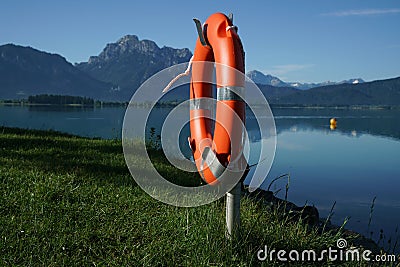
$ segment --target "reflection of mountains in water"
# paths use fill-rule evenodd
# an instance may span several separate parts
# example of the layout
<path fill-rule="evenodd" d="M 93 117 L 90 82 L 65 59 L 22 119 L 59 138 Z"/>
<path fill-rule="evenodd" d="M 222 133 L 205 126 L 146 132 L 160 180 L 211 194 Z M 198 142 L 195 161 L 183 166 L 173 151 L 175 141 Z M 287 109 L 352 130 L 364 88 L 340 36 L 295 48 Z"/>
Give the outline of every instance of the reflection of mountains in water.
<path fill-rule="evenodd" d="M 358 137 L 363 134 L 368 134 L 376 136 L 380 136 L 400 139 L 400 126 L 399 122 L 400 110 L 396 109 L 389 110 L 387 109 L 376 110 L 368 109 L 344 109 L 322 108 L 273 108 L 272 111 L 274 116 L 277 134 L 288 131 L 300 131 L 305 130 L 310 131 L 314 130 L 319 131 L 331 131 L 330 126 L 330 119 L 334 117 L 337 118 L 337 127 L 334 131 L 353 137 Z M 254 115 L 249 109 L 247 113 L 246 127 L 249 132 L 250 141 L 259 141 L 260 135 L 256 129 L 258 128 Z"/>
<path fill-rule="evenodd" d="M 391 138 L 400 139 L 400 126 L 399 122 L 400 110 L 389 110 L 355 109 L 288 109 L 274 108 L 273 112 L 277 129 L 277 133 L 288 131 L 311 130 L 330 131 L 330 118 L 337 117 L 337 127 L 335 131 L 351 136 L 357 137 L 363 134 L 368 134 L 376 136 L 390 137 Z"/>

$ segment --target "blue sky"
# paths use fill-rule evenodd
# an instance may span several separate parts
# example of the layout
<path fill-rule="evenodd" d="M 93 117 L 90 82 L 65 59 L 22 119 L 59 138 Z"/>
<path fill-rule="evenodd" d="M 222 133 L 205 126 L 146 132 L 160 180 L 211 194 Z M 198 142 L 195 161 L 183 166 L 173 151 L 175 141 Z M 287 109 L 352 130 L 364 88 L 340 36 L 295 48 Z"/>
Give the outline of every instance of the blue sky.
<path fill-rule="evenodd" d="M 13 43 L 63 55 L 71 63 L 86 61 L 90 55 L 98 55 L 107 43 L 114 42 L 126 34 L 136 34 L 141 39 L 152 39 L 161 47 L 165 45 L 180 48 L 188 47 L 192 52 L 197 35 L 192 18 L 196 17 L 203 21 L 214 12 L 234 13 L 234 23 L 239 27 L 239 31 L 246 53 L 246 70 L 255 69 L 275 75 L 286 81 L 317 82 L 330 80 L 335 81 L 358 77 L 368 80 L 382 79 L 400 76 L 400 1 L 341 0 L 331 1 L 292 0 L 266 1 L 186 1 L 180 0 L 158 1 L 150 0 L 132 1 L 73 0 L 65 1 L 36 1 L 2 0 L 0 22 L 0 44 Z"/>

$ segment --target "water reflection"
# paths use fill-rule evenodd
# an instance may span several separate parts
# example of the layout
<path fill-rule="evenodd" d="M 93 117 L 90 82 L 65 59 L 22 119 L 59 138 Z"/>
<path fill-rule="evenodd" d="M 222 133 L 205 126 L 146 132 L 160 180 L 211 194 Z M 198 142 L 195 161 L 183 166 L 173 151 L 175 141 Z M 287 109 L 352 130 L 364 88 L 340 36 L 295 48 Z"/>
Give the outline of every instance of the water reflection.
<path fill-rule="evenodd" d="M 121 136 L 122 122 L 126 107 L 106 107 L 102 108 L 94 107 L 68 107 L 46 106 L 0 106 L 0 125 L 28 128 L 49 129 L 64 131 L 89 136 L 93 133 L 93 126 L 98 132 L 97 137 L 108 138 L 115 138 L 116 136 Z M 271 108 L 274 116 L 278 134 L 286 131 L 303 130 L 313 131 L 316 130 L 321 131 L 330 130 L 330 118 L 334 117 L 337 118 L 337 126 L 335 131 L 344 135 L 356 137 L 366 134 L 400 139 L 400 125 L 399 121 L 400 109 L 386 110 L 350 109 L 294 108 Z M 164 119 L 172 108 L 164 107 L 158 107 L 152 111 L 148 125 L 150 127 L 160 128 Z M 254 130 L 258 127 L 251 111 L 247 109 L 247 115 L 246 128 L 254 133 L 251 137 L 254 142 L 260 139 Z M 96 125 L 85 126 L 83 125 L 77 125 L 71 120 L 104 120 Z M 146 107 L 136 107 L 138 114 L 146 113 Z M 114 129 L 112 133 L 106 129 Z M 188 116 L 188 114 L 182 114 L 182 116 Z M 61 123 L 64 127 L 59 127 Z"/>
<path fill-rule="evenodd" d="M 289 130 L 293 127 L 304 130 L 325 130 L 330 129 L 330 118 L 335 117 L 337 120 L 337 125 L 335 130 L 345 135 L 357 137 L 364 134 L 400 139 L 400 126 L 399 122 L 400 110 L 398 109 L 388 110 L 384 109 L 380 110 L 358 109 L 310 109 L 312 108 L 302 109 L 272 108 L 277 127 L 278 133 Z"/>

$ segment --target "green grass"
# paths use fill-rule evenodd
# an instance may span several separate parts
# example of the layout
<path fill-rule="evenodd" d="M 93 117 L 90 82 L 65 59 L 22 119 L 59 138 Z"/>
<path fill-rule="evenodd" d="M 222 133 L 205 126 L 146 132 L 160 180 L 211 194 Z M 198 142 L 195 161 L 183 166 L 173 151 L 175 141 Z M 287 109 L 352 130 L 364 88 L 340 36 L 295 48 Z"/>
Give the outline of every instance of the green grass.
<path fill-rule="evenodd" d="M 0 266 L 161 266 L 250 266 L 263 264 L 257 258 L 257 251 L 265 246 L 278 249 L 309 249 L 322 250 L 334 245 L 341 234 L 336 231 L 319 234 L 317 230 L 297 221 L 290 221 L 288 217 L 246 198 L 242 199 L 241 212 L 241 238 L 233 242 L 225 240 L 225 210 L 223 201 L 217 201 L 211 204 L 194 208 L 179 208 L 161 203 L 148 196 L 131 178 L 123 157 L 121 141 L 89 139 L 53 132 L 0 128 Z M 198 176 L 188 175 L 175 169 L 156 151 L 150 151 L 153 160 L 162 172 L 181 181 L 193 179 L 187 183 L 199 183 Z M 279 262 L 264 262 L 265 265 L 279 265 Z"/>

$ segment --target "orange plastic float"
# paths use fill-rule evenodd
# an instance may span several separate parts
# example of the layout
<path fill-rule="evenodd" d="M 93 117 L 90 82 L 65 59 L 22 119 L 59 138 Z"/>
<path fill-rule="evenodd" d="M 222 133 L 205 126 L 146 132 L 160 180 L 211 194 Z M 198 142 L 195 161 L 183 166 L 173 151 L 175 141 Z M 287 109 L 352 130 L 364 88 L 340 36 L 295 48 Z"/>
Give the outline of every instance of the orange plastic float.
<path fill-rule="evenodd" d="M 201 176 L 208 183 L 213 185 L 226 169 L 231 160 L 235 160 L 243 168 L 247 163 L 242 154 L 242 137 L 245 120 L 245 103 L 241 96 L 244 96 L 244 89 L 245 75 L 239 75 L 244 73 L 244 53 L 241 41 L 237 33 L 237 28 L 232 23 L 232 18 L 221 13 L 217 13 L 210 16 L 201 27 L 199 22 L 195 20 L 198 28 L 199 36 L 197 40 L 192 61 L 192 78 L 190 88 L 190 130 L 191 134 L 189 141 L 197 168 Z M 212 83 L 203 81 L 210 81 L 213 74 L 213 68 L 206 67 L 206 62 L 216 62 L 216 70 L 217 98 L 214 133 L 211 132 L 213 122 L 210 118 L 211 114 L 208 101 L 213 97 L 212 90 Z"/>

